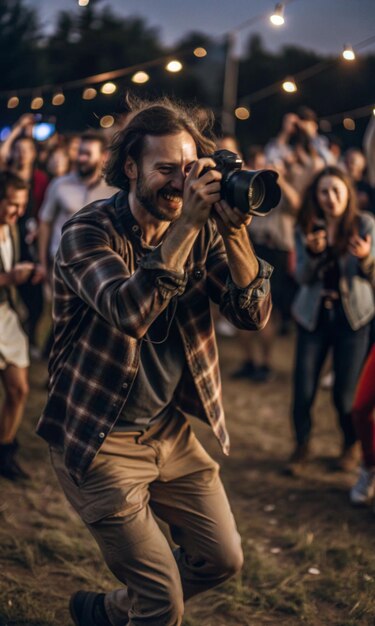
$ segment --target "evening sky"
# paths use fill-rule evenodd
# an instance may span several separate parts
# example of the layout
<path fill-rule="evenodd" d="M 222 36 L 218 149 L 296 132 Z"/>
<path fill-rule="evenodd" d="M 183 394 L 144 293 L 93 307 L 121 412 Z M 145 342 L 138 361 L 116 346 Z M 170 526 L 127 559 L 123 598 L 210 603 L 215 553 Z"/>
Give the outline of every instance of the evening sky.
<path fill-rule="evenodd" d="M 257 32 L 262 36 L 266 48 L 276 52 L 281 46 L 292 44 L 322 53 L 340 53 L 344 43 L 355 44 L 375 35 L 375 0 L 294 0 L 286 9 L 284 27 L 274 28 L 266 19 L 242 30 L 239 39 L 239 49 L 253 32 Z M 196 30 L 218 38 L 250 18 L 272 11 L 275 3 L 269 0 L 104 0 L 99 6 L 110 6 L 114 12 L 122 16 L 143 16 L 149 25 L 158 28 L 161 40 L 171 46 L 189 32 Z M 45 31 L 50 33 L 58 10 L 85 11 L 78 6 L 77 0 L 27 0 L 27 3 L 38 10 Z M 365 52 L 375 52 L 374 42 Z"/>

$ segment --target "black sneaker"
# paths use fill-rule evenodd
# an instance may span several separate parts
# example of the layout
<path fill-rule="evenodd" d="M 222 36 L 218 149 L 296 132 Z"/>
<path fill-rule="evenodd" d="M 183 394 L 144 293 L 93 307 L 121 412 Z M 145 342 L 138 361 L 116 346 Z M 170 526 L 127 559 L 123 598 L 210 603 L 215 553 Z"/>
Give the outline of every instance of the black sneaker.
<path fill-rule="evenodd" d="M 6 464 L 0 464 L 0 476 L 12 481 L 25 480 L 30 480 L 30 476 L 19 464 L 16 459 L 13 459 Z"/>
<path fill-rule="evenodd" d="M 0 476 L 13 481 L 30 479 L 30 475 L 21 467 L 15 456 L 18 449 L 18 443 L 16 440 L 8 444 L 0 444 Z"/>
<path fill-rule="evenodd" d="M 306 465 L 309 459 L 309 446 L 308 442 L 303 444 L 298 444 L 293 452 L 286 465 L 284 469 L 284 474 L 291 476 L 298 476 L 302 472 Z"/>
<path fill-rule="evenodd" d="M 100 593 L 84 591 L 79 591 L 71 596 L 69 607 L 70 614 L 76 626 L 112 626 L 105 612 L 104 605 L 104 594 Z"/>
<path fill-rule="evenodd" d="M 251 361 L 245 361 L 244 363 L 239 369 L 232 373 L 231 377 L 232 379 L 251 378 L 256 370 L 257 369 L 253 362 Z"/>
<path fill-rule="evenodd" d="M 250 377 L 253 382 L 258 383 L 263 383 L 267 382 L 271 379 L 272 375 L 272 371 L 271 368 L 265 365 L 262 365 L 255 368 L 254 371 Z"/>

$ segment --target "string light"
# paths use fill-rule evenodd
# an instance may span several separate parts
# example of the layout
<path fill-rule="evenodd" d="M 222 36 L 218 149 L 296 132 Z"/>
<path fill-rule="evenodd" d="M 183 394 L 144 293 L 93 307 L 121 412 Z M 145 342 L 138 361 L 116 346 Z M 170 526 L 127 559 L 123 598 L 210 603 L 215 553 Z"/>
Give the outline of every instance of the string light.
<path fill-rule="evenodd" d="M 285 89 L 283 90 L 289 93 L 293 93 L 297 91 L 297 86 L 293 77 L 287 77 L 282 84 L 282 88 Z"/>
<path fill-rule="evenodd" d="M 52 99 L 52 104 L 55 106 L 61 106 L 65 101 L 65 97 L 62 91 L 59 91 L 55 93 Z"/>
<path fill-rule="evenodd" d="M 137 84 L 143 84 L 149 81 L 150 77 L 146 72 L 142 71 L 138 71 L 132 76 L 131 81 Z"/>
<path fill-rule="evenodd" d="M 7 104 L 7 108 L 12 109 L 16 108 L 19 104 L 19 98 L 16 96 L 11 96 L 8 100 Z"/>
<path fill-rule="evenodd" d="M 248 108 L 244 107 L 237 107 L 235 110 L 235 114 L 236 118 L 242 121 L 245 120 L 249 119 L 250 115 L 250 111 Z"/>
<path fill-rule="evenodd" d="M 375 105 L 372 111 L 372 112 L 375 117 Z"/>
<path fill-rule="evenodd" d="M 91 87 L 87 87 L 89 88 L 85 88 L 82 94 L 82 98 L 85 100 L 91 100 L 95 98 L 97 94 L 97 90 Z"/>
<path fill-rule="evenodd" d="M 109 128 L 113 126 L 115 120 L 113 116 L 111 115 L 104 115 L 100 120 L 100 126 L 103 128 Z"/>
<path fill-rule="evenodd" d="M 100 90 L 103 94 L 107 95 L 111 95 L 112 94 L 116 91 L 117 87 L 115 83 L 111 82 L 107 82 L 103 84 Z"/>
<path fill-rule="evenodd" d="M 176 73 L 182 70 L 182 66 L 183 67 L 181 62 L 177 60 L 172 60 L 167 64 L 165 69 L 170 72 L 172 73 Z"/>
<path fill-rule="evenodd" d="M 343 121 L 343 125 L 345 129 L 350 131 L 354 131 L 356 127 L 355 121 L 351 118 L 345 118 Z"/>
<path fill-rule="evenodd" d="M 355 60 L 355 53 L 352 46 L 350 44 L 346 44 L 344 47 L 342 55 L 345 60 L 347 61 L 351 61 Z"/>
<path fill-rule="evenodd" d="M 35 96 L 32 100 L 30 105 L 32 110 L 37 110 L 43 107 L 44 103 L 44 101 L 42 97 L 40 96 Z"/>
<path fill-rule="evenodd" d="M 90 0 L 78 0 L 78 5 L 82 7 L 88 6 Z"/>
<path fill-rule="evenodd" d="M 196 57 L 201 58 L 205 57 L 207 55 L 207 51 L 205 48 L 201 47 L 198 47 L 194 49 L 193 53 Z"/>
<path fill-rule="evenodd" d="M 274 10 L 274 13 L 270 16 L 270 20 L 272 24 L 276 26 L 280 26 L 284 24 L 285 21 L 284 16 L 284 5 L 281 3 L 277 3 Z"/>

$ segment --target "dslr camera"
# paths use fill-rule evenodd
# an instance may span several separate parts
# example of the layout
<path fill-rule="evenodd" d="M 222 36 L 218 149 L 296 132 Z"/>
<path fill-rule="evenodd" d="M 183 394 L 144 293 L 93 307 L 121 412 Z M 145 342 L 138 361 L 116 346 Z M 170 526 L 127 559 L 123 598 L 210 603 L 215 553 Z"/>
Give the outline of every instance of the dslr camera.
<path fill-rule="evenodd" d="M 278 175 L 275 171 L 266 169 L 252 171 L 242 170 L 243 161 L 237 154 L 227 150 L 219 150 L 207 157 L 214 159 L 216 166 L 215 168 L 222 173 L 221 188 L 221 197 L 232 207 L 236 207 L 243 213 L 259 216 L 266 216 L 273 208 L 279 204 L 281 196 L 281 191 L 277 181 Z"/>

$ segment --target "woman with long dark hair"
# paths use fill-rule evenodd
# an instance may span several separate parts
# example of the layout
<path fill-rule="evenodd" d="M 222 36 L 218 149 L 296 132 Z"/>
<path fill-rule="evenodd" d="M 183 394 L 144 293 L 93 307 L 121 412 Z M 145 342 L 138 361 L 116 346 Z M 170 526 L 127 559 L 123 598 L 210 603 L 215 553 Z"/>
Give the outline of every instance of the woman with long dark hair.
<path fill-rule="evenodd" d="M 343 437 L 343 449 L 337 467 L 346 470 L 353 468 L 359 460 L 359 452 L 350 413 L 357 381 L 369 346 L 370 323 L 375 312 L 374 293 L 375 219 L 369 214 L 359 212 L 356 202 L 356 195 L 348 176 L 337 167 L 327 167 L 318 173 L 307 191 L 299 217 L 296 235 L 297 260 L 296 277 L 300 287 L 293 306 L 293 313 L 298 325 L 296 358 L 294 380 L 293 417 L 296 440 L 296 446 L 287 468 L 294 473 L 308 458 L 311 425 L 311 409 L 316 393 L 320 373 L 328 352 L 332 349 L 335 380 L 333 391 L 333 401 L 336 408 Z"/>

